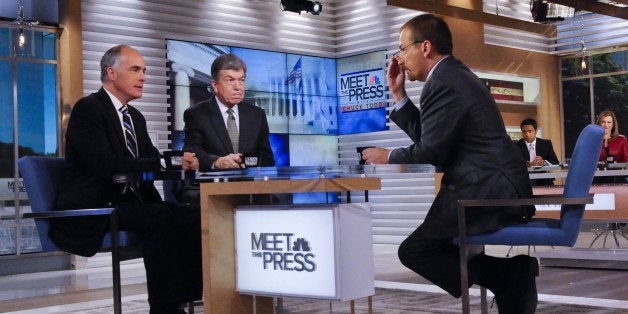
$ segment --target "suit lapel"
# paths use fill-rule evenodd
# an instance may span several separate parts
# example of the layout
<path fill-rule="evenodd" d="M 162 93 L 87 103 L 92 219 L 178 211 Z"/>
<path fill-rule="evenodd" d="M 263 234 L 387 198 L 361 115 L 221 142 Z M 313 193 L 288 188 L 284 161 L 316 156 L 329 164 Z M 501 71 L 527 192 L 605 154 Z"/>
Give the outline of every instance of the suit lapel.
<path fill-rule="evenodd" d="M 239 106 L 239 124 L 240 122 L 239 143 L 240 151 L 244 152 L 248 151 L 250 146 L 249 144 L 251 139 L 253 138 L 251 132 L 253 130 L 252 126 L 253 122 L 253 118 L 252 118 L 248 107 L 241 103 L 237 106 Z"/>
<path fill-rule="evenodd" d="M 215 133 L 223 145 L 226 151 L 234 154 L 232 144 L 229 138 L 225 123 L 222 116 L 215 98 L 212 98 L 212 101 L 208 103 L 208 109 L 210 116 L 209 122 Z"/>
<path fill-rule="evenodd" d="M 115 136 L 119 145 L 118 147 L 118 151 L 121 151 L 128 155 L 131 155 L 126 148 L 126 144 L 125 139 L 120 122 L 119 123 L 120 119 L 117 113 L 111 100 L 105 90 L 102 88 L 98 91 L 97 96 L 103 105 L 103 108 L 106 114 L 108 121 L 111 121 L 112 125 L 112 129 L 114 130 Z"/>

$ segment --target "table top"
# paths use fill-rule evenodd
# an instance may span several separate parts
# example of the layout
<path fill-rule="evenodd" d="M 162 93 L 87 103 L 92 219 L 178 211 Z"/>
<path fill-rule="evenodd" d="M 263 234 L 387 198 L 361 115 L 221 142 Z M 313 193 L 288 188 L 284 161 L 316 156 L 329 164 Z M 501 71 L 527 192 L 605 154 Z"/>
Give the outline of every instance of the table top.
<path fill-rule="evenodd" d="M 196 173 L 196 181 L 203 182 L 255 181 L 282 180 L 314 179 L 319 178 L 343 178 L 366 177 L 379 177 L 377 175 L 397 173 L 435 173 L 435 167 L 423 164 L 381 164 L 377 165 L 349 165 L 327 166 L 303 166 L 281 167 L 253 167 L 242 169 L 217 170 L 213 171 Z"/>

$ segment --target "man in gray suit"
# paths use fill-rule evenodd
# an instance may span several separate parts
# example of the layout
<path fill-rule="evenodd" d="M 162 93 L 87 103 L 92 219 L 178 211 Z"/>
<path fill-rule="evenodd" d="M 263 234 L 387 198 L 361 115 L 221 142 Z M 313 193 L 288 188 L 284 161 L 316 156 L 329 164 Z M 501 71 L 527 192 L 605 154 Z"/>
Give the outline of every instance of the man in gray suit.
<path fill-rule="evenodd" d="M 525 163 L 517 148 L 506 133 L 504 124 L 495 102 L 483 83 L 463 63 L 452 56 L 453 45 L 451 33 L 447 24 L 441 18 L 425 13 L 412 19 L 400 27 L 399 50 L 389 64 L 387 82 L 395 103 L 389 118 L 406 132 L 413 142 L 411 146 L 395 149 L 373 148 L 363 151 L 363 158 L 368 163 L 414 163 L 431 164 L 443 170 L 444 174 L 440 190 L 423 223 L 400 245 L 398 255 L 403 264 L 456 297 L 461 296 L 458 247 L 452 243 L 452 237 L 457 236 L 457 199 L 502 199 L 531 197 L 532 192 Z M 495 294 L 500 313 L 533 313 L 537 304 L 535 278 L 538 274 L 538 264 L 535 258 L 524 255 L 508 258 L 497 258 L 482 253 L 469 260 L 469 283 L 484 286 Z M 534 213 L 534 207 L 513 206 L 497 208 L 475 208 L 467 213 L 468 233 L 475 234 L 493 231 L 513 224 L 529 220 Z M 419 110 L 409 99 L 404 88 L 406 74 L 410 81 L 424 81 Z"/>
<path fill-rule="evenodd" d="M 257 157 L 257 166 L 274 166 L 274 158 L 269 139 L 269 128 L 264 110 L 251 104 L 242 101 L 245 93 L 246 65 L 240 58 L 232 54 L 224 54 L 215 59 L 211 66 L 212 84 L 215 96 L 209 100 L 198 103 L 192 106 L 184 112 L 185 129 L 184 150 L 195 153 L 199 161 L 200 170 L 239 168 L 244 166 L 244 157 Z"/>

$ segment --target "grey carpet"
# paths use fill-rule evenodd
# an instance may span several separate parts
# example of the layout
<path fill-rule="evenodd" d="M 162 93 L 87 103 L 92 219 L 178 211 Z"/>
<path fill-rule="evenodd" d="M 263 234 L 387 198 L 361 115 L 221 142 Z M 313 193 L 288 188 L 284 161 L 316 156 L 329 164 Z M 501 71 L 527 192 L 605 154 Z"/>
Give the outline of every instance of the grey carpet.
<path fill-rule="evenodd" d="M 460 299 L 456 299 L 448 295 L 440 293 L 431 293 L 392 289 L 384 289 L 376 288 L 376 294 L 372 299 L 373 313 L 377 314 L 440 313 L 461 313 Z M 283 298 L 282 308 L 278 309 L 277 314 L 321 314 L 325 313 L 340 314 L 351 313 L 351 302 L 342 302 L 296 298 Z M 624 310 L 609 308 L 543 302 L 539 302 L 537 313 L 575 313 L 608 314 L 625 313 Z M 148 305 L 146 301 L 140 300 L 136 301 L 123 302 L 123 314 L 141 314 L 148 313 Z M 368 302 L 366 298 L 354 301 L 355 313 L 368 313 Z M 90 314 L 98 314 L 111 313 L 113 309 L 109 306 L 80 312 Z M 480 313 L 480 298 L 471 296 L 471 303 L 472 313 Z M 203 313 L 203 306 L 196 306 L 194 313 Z M 498 313 L 496 305 L 489 309 L 489 313 Z M 492 300 L 489 299 L 489 307 Z"/>

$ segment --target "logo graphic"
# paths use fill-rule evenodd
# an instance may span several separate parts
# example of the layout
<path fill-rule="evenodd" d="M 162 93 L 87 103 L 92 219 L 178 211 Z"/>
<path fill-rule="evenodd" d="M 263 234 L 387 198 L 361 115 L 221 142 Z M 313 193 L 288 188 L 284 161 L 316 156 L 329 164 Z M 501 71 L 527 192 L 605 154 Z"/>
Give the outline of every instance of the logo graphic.
<path fill-rule="evenodd" d="M 251 233 L 251 243 L 252 257 L 261 259 L 261 263 L 264 270 L 270 269 L 280 271 L 301 271 L 312 272 L 316 270 L 315 254 L 311 253 L 312 249 L 308 241 L 302 237 L 295 237 L 294 233 Z"/>
<path fill-rule="evenodd" d="M 379 69 L 372 69 L 363 71 L 342 74 L 340 77 L 340 105 L 342 113 L 372 109 L 381 108 L 385 107 L 386 103 L 385 87 L 382 81 L 383 70 Z"/>

